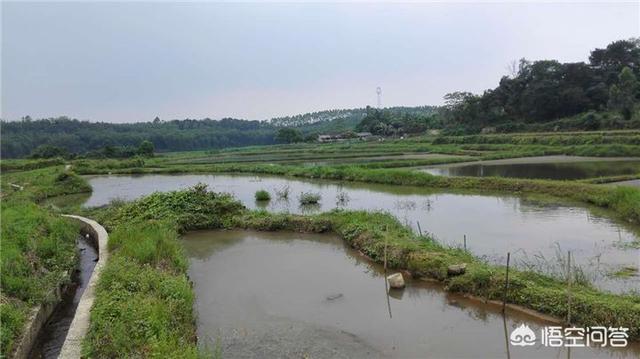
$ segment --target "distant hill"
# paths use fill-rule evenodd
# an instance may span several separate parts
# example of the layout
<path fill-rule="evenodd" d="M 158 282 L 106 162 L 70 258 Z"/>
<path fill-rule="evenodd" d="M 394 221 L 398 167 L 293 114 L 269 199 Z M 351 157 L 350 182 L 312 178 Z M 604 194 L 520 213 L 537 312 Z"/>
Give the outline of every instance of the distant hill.
<path fill-rule="evenodd" d="M 296 127 L 306 134 L 321 133 L 338 133 L 354 129 L 366 114 L 366 108 L 359 109 L 331 110 L 286 117 L 276 118 L 266 121 L 252 121 L 229 118 L 215 120 L 207 118 L 198 120 L 192 119 L 162 121 L 158 119 L 149 122 L 129 123 L 109 123 L 82 121 L 65 117 L 32 120 L 29 116 L 19 121 L 0 121 L 1 158 L 12 158 L 29 156 L 39 145 L 50 145 L 63 148 L 72 153 L 81 154 L 108 146 L 136 146 L 146 139 L 154 143 L 156 150 L 160 152 L 202 150 L 253 145 L 276 144 L 275 135 L 279 127 Z M 420 113 L 434 111 L 435 107 L 423 106 L 421 107 L 392 107 L 389 111 L 408 113 Z"/>
<path fill-rule="evenodd" d="M 197 120 L 193 119 L 120 124 L 91 122 L 61 117 L 48 119 L 32 120 L 28 118 L 21 121 L 1 122 L 1 157 L 6 158 L 23 157 L 29 155 L 38 145 L 51 145 L 64 148 L 69 152 L 80 154 L 107 146 L 136 146 L 144 140 L 152 141 L 157 151 L 181 151 L 211 149 L 239 146 L 274 144 L 275 128 L 266 122 L 241 120 L 228 118 L 217 120 L 207 119 Z"/>
<path fill-rule="evenodd" d="M 357 126 L 367 114 L 368 108 L 356 108 L 350 109 L 328 110 L 283 117 L 272 118 L 269 123 L 276 127 L 295 127 L 306 133 L 338 133 L 350 130 L 354 130 Z M 382 109 L 387 113 L 394 115 L 421 115 L 428 116 L 438 112 L 438 106 L 417 106 L 413 107 L 399 106 Z"/>
<path fill-rule="evenodd" d="M 276 127 L 298 127 L 298 128 L 311 125 L 322 122 L 331 122 L 335 120 L 341 120 L 344 122 L 359 122 L 366 114 L 366 108 L 355 108 L 353 109 L 338 109 L 321 111 L 282 117 L 273 118 L 268 122 Z"/>

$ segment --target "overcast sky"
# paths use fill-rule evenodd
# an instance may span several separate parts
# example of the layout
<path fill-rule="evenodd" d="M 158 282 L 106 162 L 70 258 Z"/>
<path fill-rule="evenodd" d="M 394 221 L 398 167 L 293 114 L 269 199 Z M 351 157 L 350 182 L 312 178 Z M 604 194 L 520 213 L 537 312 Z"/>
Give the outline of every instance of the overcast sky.
<path fill-rule="evenodd" d="M 620 39 L 640 36 L 640 3 L 535 4 L 531 3 L 455 4 L 386 4 L 158 3 L 121 2 L 117 3 L 12 3 L 2 2 L 2 118 L 12 120 L 28 115 L 34 118 L 64 115 L 94 121 L 121 122 L 148 121 L 157 116 L 164 120 L 179 118 L 229 117 L 259 119 L 326 109 L 360 107 L 376 104 L 376 86 L 382 86 L 382 106 L 441 104 L 444 93 L 460 90 L 479 92 L 496 86 L 511 61 L 524 57 L 531 60 L 556 59 L 564 62 L 587 61 L 590 50 Z"/>

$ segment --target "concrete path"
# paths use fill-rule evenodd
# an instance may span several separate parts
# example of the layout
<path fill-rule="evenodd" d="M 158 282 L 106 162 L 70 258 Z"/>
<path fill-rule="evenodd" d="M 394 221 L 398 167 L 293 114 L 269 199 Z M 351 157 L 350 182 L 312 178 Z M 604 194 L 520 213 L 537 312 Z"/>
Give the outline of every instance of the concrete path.
<path fill-rule="evenodd" d="M 94 303 L 96 287 L 101 273 L 105 266 L 109 255 L 107 247 L 108 239 L 108 235 L 106 231 L 100 224 L 93 220 L 79 216 L 73 215 L 63 215 L 80 221 L 84 232 L 90 234 L 92 240 L 97 241 L 96 246 L 98 250 L 98 261 L 95 266 L 86 288 L 82 295 L 59 356 L 60 359 L 75 359 L 81 357 L 82 346 L 82 342 L 89 329 L 90 319 L 90 311 Z"/>

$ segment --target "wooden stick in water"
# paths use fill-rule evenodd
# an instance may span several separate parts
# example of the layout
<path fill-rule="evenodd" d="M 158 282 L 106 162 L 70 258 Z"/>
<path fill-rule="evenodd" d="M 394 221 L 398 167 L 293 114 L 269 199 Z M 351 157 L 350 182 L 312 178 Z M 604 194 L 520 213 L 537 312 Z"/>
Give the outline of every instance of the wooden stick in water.
<path fill-rule="evenodd" d="M 502 313 L 504 314 L 506 310 L 507 292 L 508 292 L 509 282 L 509 274 L 510 256 L 510 252 L 508 252 L 507 257 L 506 272 L 505 285 L 504 289 L 503 300 Z"/>
<path fill-rule="evenodd" d="M 572 252 L 568 251 L 567 264 L 567 290 L 568 294 L 567 315 L 567 324 L 571 324 L 571 306 L 572 298 L 571 287 L 572 283 L 571 272 L 571 253 Z"/>

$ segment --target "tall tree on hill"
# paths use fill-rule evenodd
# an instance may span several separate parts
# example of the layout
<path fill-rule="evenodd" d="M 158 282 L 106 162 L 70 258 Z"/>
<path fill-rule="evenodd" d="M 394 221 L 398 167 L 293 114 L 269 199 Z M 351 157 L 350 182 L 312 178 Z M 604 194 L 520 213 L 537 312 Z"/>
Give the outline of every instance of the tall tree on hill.
<path fill-rule="evenodd" d="M 624 67 L 620 73 L 618 83 L 611 85 L 609 99 L 609 107 L 614 110 L 618 111 L 623 115 L 626 120 L 630 119 L 635 105 L 638 91 L 638 82 L 635 75 L 629 67 Z"/>
<path fill-rule="evenodd" d="M 153 157 L 155 149 L 154 148 L 154 144 L 151 142 L 147 140 L 144 141 L 139 144 L 138 149 L 138 154 L 145 157 Z"/>
<path fill-rule="evenodd" d="M 290 128 L 280 128 L 277 133 L 276 137 L 276 141 L 280 143 L 291 143 L 302 142 L 303 138 L 302 134 L 298 129 Z"/>

